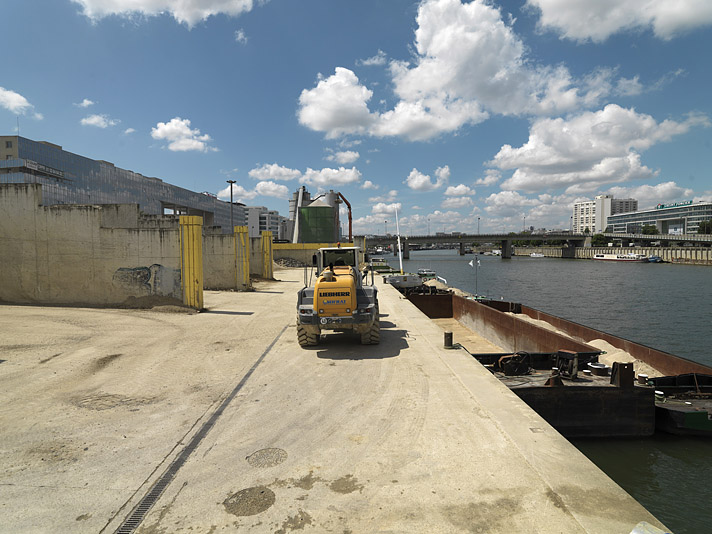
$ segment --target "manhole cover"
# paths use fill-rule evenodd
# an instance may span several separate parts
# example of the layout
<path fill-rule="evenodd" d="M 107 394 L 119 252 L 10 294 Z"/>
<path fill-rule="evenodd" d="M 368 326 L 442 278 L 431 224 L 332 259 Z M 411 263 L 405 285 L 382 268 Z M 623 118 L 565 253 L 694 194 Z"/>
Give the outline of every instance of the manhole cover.
<path fill-rule="evenodd" d="M 264 485 L 245 489 L 231 495 L 222 503 L 228 513 L 238 516 L 250 516 L 258 514 L 270 508 L 275 503 L 275 493 Z"/>
<path fill-rule="evenodd" d="M 277 448 L 267 448 L 265 449 L 259 450 L 248 456 L 246 459 L 249 464 L 254 467 L 270 467 L 278 465 L 285 461 L 287 457 L 287 451 Z"/>

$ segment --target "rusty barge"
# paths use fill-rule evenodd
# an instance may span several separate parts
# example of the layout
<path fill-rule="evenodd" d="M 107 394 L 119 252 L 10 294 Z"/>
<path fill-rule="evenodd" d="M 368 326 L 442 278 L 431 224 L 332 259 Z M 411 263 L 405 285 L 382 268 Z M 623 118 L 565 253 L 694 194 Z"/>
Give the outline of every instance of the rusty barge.
<path fill-rule="evenodd" d="M 409 292 L 405 297 L 432 319 L 451 318 L 507 351 L 503 353 L 472 354 L 525 402 L 536 411 L 563 435 L 569 438 L 592 437 L 636 437 L 653 435 L 656 429 L 684 433 L 684 419 L 699 421 L 712 419 L 712 404 L 702 391 L 702 397 L 683 405 L 682 427 L 679 414 L 671 413 L 669 408 L 678 405 L 672 401 L 672 390 L 666 395 L 659 389 L 679 375 L 701 376 L 712 375 L 712 368 L 668 353 L 537 310 L 519 303 L 463 297 L 450 291 L 430 291 L 425 293 Z M 625 353 L 624 361 L 609 361 Z"/>

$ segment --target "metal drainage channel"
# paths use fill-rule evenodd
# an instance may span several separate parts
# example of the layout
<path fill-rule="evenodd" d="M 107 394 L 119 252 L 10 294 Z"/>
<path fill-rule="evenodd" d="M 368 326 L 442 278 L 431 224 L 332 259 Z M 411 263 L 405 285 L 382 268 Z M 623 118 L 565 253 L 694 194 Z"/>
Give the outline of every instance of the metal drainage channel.
<path fill-rule="evenodd" d="M 115 534 L 131 534 L 141 523 L 148 512 L 175 477 L 177 473 L 214 425 L 226 408 L 276 343 L 289 325 L 285 325 L 283 328 L 237 385 L 200 429 L 172 462 L 167 469 L 153 485 L 115 532 Z"/>

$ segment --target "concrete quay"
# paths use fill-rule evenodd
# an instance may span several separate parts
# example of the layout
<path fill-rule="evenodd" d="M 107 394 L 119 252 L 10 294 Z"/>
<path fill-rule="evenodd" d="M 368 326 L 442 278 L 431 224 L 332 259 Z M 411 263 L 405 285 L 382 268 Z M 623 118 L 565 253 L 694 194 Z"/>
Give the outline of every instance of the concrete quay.
<path fill-rule="evenodd" d="M 295 292 L 302 287 L 302 269 L 276 270 L 277 281 L 257 282 L 255 293 L 205 292 L 206 313 L 194 314 L 171 308 L 132 310 L 0 306 L 0 532 L 137 532 L 141 533 L 212 532 L 460 533 L 630 533 L 639 521 L 663 527 L 657 520 L 464 351 L 442 349 L 443 331 L 390 286 L 380 284 L 381 345 L 362 347 L 352 335 L 332 333 L 310 351 L 299 347 L 296 339 Z M 123 523 L 140 502 L 146 511 L 140 523 Z M 151 504 L 143 498 L 161 480 L 164 488 Z"/>

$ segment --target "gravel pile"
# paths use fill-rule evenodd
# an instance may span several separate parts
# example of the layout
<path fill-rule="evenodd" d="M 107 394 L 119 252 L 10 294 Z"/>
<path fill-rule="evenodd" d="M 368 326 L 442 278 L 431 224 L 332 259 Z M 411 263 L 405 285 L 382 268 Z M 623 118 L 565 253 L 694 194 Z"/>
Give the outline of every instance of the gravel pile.
<path fill-rule="evenodd" d="M 303 267 L 308 266 L 304 262 L 291 258 L 282 258 L 275 260 L 275 263 L 281 267 Z"/>

